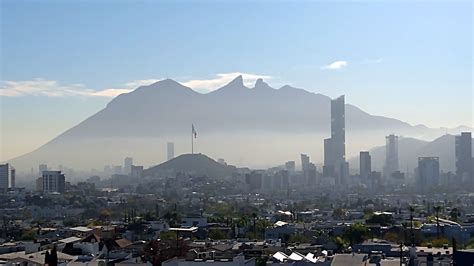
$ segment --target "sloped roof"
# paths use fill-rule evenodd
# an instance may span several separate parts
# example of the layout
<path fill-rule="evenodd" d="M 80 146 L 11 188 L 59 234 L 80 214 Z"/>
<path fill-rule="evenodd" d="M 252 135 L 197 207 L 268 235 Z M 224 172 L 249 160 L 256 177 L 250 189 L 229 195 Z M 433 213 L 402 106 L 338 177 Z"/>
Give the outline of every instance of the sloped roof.
<path fill-rule="evenodd" d="M 277 260 L 281 262 L 286 261 L 284 260 L 288 259 L 288 256 L 284 253 L 279 251 L 275 253 L 274 253 L 272 257 Z"/>

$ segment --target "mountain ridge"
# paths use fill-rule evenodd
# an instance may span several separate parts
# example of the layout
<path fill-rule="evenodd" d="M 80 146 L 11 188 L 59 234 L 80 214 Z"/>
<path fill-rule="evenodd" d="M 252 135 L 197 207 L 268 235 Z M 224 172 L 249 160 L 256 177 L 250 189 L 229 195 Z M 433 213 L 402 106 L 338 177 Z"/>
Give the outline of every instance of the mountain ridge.
<path fill-rule="evenodd" d="M 190 124 L 196 124 L 200 136 L 216 136 L 204 140 L 203 152 L 220 157 L 226 157 L 239 161 L 239 153 L 257 157 L 248 160 L 269 159 L 268 164 L 276 164 L 287 154 L 292 156 L 312 150 L 312 155 L 315 160 L 321 160 L 322 140 L 329 136 L 330 120 L 330 98 L 324 95 L 285 85 L 275 90 L 261 79 L 257 80 L 253 88 L 249 88 L 244 85 L 242 76 L 238 76 L 223 87 L 208 93 L 200 93 L 171 79 L 162 80 L 146 86 L 141 86 L 131 92 L 122 94 L 114 98 L 100 111 L 67 130 L 36 150 L 10 160 L 20 168 L 26 165 L 30 167 L 44 162 L 67 165 L 75 167 L 78 161 L 82 161 L 82 166 L 98 167 L 118 158 L 131 155 L 149 163 L 164 159 L 164 152 L 157 155 L 156 151 L 149 149 L 161 150 L 163 144 L 171 139 L 181 143 L 189 143 Z M 425 135 L 429 138 L 434 138 L 444 134 L 444 130 L 415 126 L 394 118 L 372 115 L 353 105 L 346 104 L 346 130 L 350 139 L 353 132 L 360 132 L 360 137 L 349 140 L 349 151 L 352 143 L 362 142 L 366 139 L 377 139 L 378 142 L 364 144 L 363 147 L 354 146 L 356 150 L 376 146 L 382 141 L 384 136 L 392 133 L 409 136 Z M 286 136 L 306 134 L 304 138 L 294 140 Z M 282 153 L 278 159 L 269 160 L 274 152 Z M 285 142 L 302 142 L 287 148 Z M 215 147 L 229 147 L 225 150 L 220 150 Z M 273 138 L 267 136 L 281 134 L 281 136 Z M 254 143 L 257 139 L 262 139 L 258 143 Z M 263 145 L 255 151 L 257 145 Z M 290 151 L 284 149 L 295 149 Z"/>

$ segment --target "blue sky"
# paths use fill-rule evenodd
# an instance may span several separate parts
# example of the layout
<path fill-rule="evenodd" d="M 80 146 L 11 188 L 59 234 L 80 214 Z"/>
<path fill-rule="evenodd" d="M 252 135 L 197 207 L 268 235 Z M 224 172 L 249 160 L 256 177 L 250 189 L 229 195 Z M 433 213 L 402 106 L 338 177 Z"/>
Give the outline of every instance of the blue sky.
<path fill-rule="evenodd" d="M 219 84 L 229 79 L 235 72 L 247 73 L 247 82 L 252 82 L 256 77 L 265 76 L 268 82 L 276 87 L 287 84 L 334 97 L 345 93 L 347 102 L 357 105 L 369 113 L 397 118 L 413 124 L 425 124 L 432 127 L 467 125 L 472 126 L 473 101 L 472 86 L 472 1 L 411 2 L 407 1 L 332 2 L 304 1 L 289 2 L 281 1 L 82 1 L 14 1 L 2 0 L 1 5 L 1 88 L 0 92 L 2 145 L 0 159 L 6 159 L 30 151 L 104 107 L 115 93 L 131 90 L 135 85 L 169 77 L 187 84 L 203 92 L 208 84 Z"/>

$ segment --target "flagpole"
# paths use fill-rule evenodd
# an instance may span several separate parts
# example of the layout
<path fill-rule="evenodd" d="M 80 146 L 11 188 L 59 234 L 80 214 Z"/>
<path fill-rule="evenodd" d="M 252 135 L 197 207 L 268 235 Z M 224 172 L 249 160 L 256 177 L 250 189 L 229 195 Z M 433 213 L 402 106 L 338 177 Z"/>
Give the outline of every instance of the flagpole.
<path fill-rule="evenodd" d="M 192 154 L 194 154 L 193 149 L 193 142 L 194 136 L 193 127 L 192 129 L 191 136 L 192 150 Z"/>

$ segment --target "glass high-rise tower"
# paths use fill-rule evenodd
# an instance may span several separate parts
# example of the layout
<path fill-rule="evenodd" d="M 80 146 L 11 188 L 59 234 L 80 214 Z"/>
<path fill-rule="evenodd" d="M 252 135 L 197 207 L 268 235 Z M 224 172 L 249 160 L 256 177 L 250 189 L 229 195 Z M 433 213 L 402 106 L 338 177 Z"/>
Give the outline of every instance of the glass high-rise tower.
<path fill-rule="evenodd" d="M 333 176 L 339 179 L 339 183 L 343 183 L 343 180 L 348 173 L 345 155 L 345 99 L 343 95 L 331 101 L 331 138 L 325 139 L 324 144 L 325 163 L 323 172 L 325 176 Z"/>

